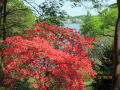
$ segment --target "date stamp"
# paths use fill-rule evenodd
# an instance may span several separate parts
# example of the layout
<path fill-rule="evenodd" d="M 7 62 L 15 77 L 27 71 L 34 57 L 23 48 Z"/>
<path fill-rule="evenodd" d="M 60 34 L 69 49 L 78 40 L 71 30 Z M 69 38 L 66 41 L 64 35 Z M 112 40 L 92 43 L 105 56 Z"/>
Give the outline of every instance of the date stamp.
<path fill-rule="evenodd" d="M 112 76 L 108 75 L 110 76 L 106 75 L 102 75 L 104 76 L 99 75 L 97 76 L 92 76 L 94 77 L 87 76 L 83 76 L 82 80 L 83 78 L 83 80 L 86 79 L 112 79 Z"/>

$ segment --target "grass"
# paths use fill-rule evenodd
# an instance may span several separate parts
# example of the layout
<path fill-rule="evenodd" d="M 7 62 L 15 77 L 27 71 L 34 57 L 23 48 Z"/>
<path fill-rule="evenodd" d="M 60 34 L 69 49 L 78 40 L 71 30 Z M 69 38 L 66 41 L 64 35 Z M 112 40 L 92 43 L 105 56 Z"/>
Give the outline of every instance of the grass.
<path fill-rule="evenodd" d="M 94 90 L 92 86 L 88 86 L 87 85 L 86 90 Z"/>

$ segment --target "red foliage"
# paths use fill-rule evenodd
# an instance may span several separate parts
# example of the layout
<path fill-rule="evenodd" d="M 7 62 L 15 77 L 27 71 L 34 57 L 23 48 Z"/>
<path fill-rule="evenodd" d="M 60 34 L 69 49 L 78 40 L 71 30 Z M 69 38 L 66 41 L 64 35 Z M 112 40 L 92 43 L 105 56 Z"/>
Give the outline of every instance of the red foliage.
<path fill-rule="evenodd" d="M 68 28 L 60 28 L 57 26 L 50 26 L 46 23 L 44 22 L 40 24 L 35 24 L 35 29 L 31 29 L 27 31 L 27 36 L 18 36 L 8 37 L 4 42 L 4 46 L 3 50 L 4 60 L 2 60 L 3 65 L 4 63 L 4 67 L 3 69 L 5 73 L 6 77 L 11 76 L 16 79 L 23 79 L 28 80 L 31 78 L 35 80 L 35 83 L 32 85 L 35 87 L 40 86 L 41 90 L 45 90 L 50 86 L 55 86 L 58 88 L 64 87 L 68 90 L 77 90 L 77 89 L 81 90 L 85 90 L 84 86 L 84 82 L 82 79 L 84 75 L 88 75 L 92 76 L 96 75 L 96 73 L 92 71 L 91 63 L 89 58 L 87 55 L 87 48 L 91 48 L 92 46 L 93 38 L 87 37 L 89 36 L 80 35 L 80 33 L 72 29 Z"/>

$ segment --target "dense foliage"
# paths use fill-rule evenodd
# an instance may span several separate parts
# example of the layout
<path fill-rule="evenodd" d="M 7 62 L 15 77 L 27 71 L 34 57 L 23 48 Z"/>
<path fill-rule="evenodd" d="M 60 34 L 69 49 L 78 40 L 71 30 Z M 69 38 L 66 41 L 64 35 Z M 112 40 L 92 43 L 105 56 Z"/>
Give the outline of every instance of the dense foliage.
<path fill-rule="evenodd" d="M 6 19 L 6 32 L 7 36 L 12 36 L 17 35 L 21 33 L 27 29 L 32 27 L 31 26 L 35 23 L 35 17 L 32 12 L 30 8 L 24 4 L 21 0 L 8 0 L 7 4 Z M 1 20 L 0 31 L 1 29 L 0 38 L 2 35 L 2 26 L 3 24 Z M 2 17 L 0 17 L 3 21 L 3 11 L 2 13 Z"/>
<path fill-rule="evenodd" d="M 36 19 L 37 23 L 44 21 L 48 23 L 34 24 L 35 28 L 29 30 L 21 36 L 16 36 L 28 28 L 30 28 L 33 23 L 35 18 L 31 11 L 29 7 L 25 6 L 23 2 L 28 0 L 10 0 L 7 2 L 6 23 L 5 27 L 7 32 L 5 32 L 9 37 L 4 41 L 1 44 L 2 49 L 0 63 L 0 86 L 13 89 L 13 88 L 20 89 L 29 89 L 29 84 L 35 88 L 42 90 L 51 89 L 56 89 L 60 88 L 70 90 L 75 90 L 77 89 L 84 90 L 84 80 L 83 82 L 84 77 L 91 77 L 97 74 L 93 71 L 91 66 L 94 65 L 90 61 L 89 57 L 90 55 L 87 50 L 92 47 L 91 44 L 93 42 L 93 38 L 87 37 L 89 36 L 94 37 L 108 36 L 113 37 L 114 34 L 115 24 L 117 17 L 117 8 L 115 4 L 110 6 L 110 7 L 105 9 L 101 12 L 100 12 L 98 16 L 93 16 L 89 14 L 89 12 L 87 16 L 77 16 L 73 18 L 81 18 L 85 22 L 81 25 L 82 27 L 81 31 L 83 35 L 79 35 L 81 34 L 69 28 L 60 28 L 56 26 L 48 26 L 51 25 L 60 25 L 62 20 L 64 16 L 64 12 L 60 9 L 63 3 L 61 3 L 61 6 L 57 5 L 57 0 L 46 0 L 45 2 L 38 6 L 40 13 Z M 92 54 L 95 58 L 94 59 L 98 59 L 101 61 L 101 65 L 95 65 L 94 69 L 100 76 L 107 75 L 111 75 L 112 69 L 112 54 L 113 50 L 110 44 L 105 45 L 105 42 L 99 43 L 103 40 L 100 40 L 95 46 L 95 52 L 92 48 Z M 99 80 L 95 78 L 95 82 L 92 85 L 94 86 L 95 90 L 99 90 L 104 89 L 106 90 L 111 88 L 111 80 L 103 79 Z M 0 14 L 0 28 L 2 31 L 3 21 L 2 23 L 3 17 L 3 10 Z M 78 1 L 81 6 L 81 0 L 68 0 L 76 2 L 73 4 L 77 5 Z M 95 7 L 99 7 L 98 3 L 92 1 Z M 72 17 L 66 17 L 72 20 Z M 1 4 L 0 5 L 0 11 L 1 9 Z M 88 35 L 88 36 L 84 36 L 84 35 Z M 104 37 L 101 38 L 104 39 Z M 92 0 L 87 0 L 90 1 Z"/>
<path fill-rule="evenodd" d="M 113 40 L 112 40 L 108 38 L 103 39 L 105 40 L 100 40 L 99 43 L 96 44 L 96 47 L 92 50 L 92 54 L 93 52 L 97 54 L 93 54 L 95 58 L 96 57 L 99 61 L 100 63 L 95 64 L 95 66 L 93 68 L 98 74 L 99 77 L 101 76 L 101 80 L 100 78 L 98 80 L 98 78 L 94 79 L 94 83 L 93 81 L 92 86 L 93 86 L 95 90 L 108 90 L 108 89 L 110 90 L 112 86 L 112 79 L 113 63 Z"/>
<path fill-rule="evenodd" d="M 46 22 L 50 25 L 58 25 L 62 24 L 62 22 L 64 19 L 64 15 L 66 14 L 64 10 L 61 10 L 61 9 L 63 5 L 63 1 L 47 0 L 49 1 L 45 1 L 39 5 L 39 11 L 40 15 L 38 16 L 36 21 L 39 23 L 44 21 L 45 22 Z"/>
<path fill-rule="evenodd" d="M 46 23 L 44 22 L 40 24 L 34 24 L 35 28 L 27 31 L 27 35 L 29 36 L 18 36 L 8 37 L 3 43 L 2 41 L 3 45 L 1 56 L 5 56 L 4 57 L 2 61 L 3 69 L 5 76 L 3 83 L 7 85 L 8 84 L 14 80 L 18 79 L 19 80 L 26 80 L 33 79 L 34 83 L 32 84 L 34 88 L 40 87 L 40 90 L 45 90 L 50 87 L 55 88 L 65 88 L 68 90 L 75 90 L 79 89 L 81 90 L 85 90 L 84 85 L 84 76 L 91 76 L 89 77 L 96 75 L 96 72 L 93 72 L 91 63 L 89 58 L 87 55 L 87 48 L 92 48 L 91 43 L 92 43 L 94 39 L 87 36 L 80 35 L 80 33 L 75 31 L 75 30 L 68 28 L 60 28 L 56 26 L 50 26 Z M 13 77 L 10 79 L 6 77 L 10 77 L 8 76 Z"/>
<path fill-rule="evenodd" d="M 100 12 L 98 16 L 92 16 L 89 12 L 88 15 L 87 14 L 86 18 L 84 22 L 81 26 L 81 29 L 80 30 L 82 34 L 87 35 L 93 37 L 99 37 L 108 36 L 112 37 L 114 36 L 115 26 L 117 18 L 117 9 L 116 4 L 114 4 L 109 7 Z"/>
<path fill-rule="evenodd" d="M 93 16 L 89 13 L 88 13 L 84 22 L 81 26 L 81 32 L 83 35 L 87 35 L 93 37 L 98 37 L 98 41 L 94 44 L 94 48 L 91 50 L 89 50 L 89 54 L 88 54 L 90 58 L 92 58 L 96 62 L 94 67 L 92 68 L 99 74 L 97 75 L 101 77 L 101 79 L 99 78 L 98 80 L 98 77 L 94 79 L 93 83 L 90 85 L 96 90 L 107 90 L 112 88 L 112 79 L 110 77 L 112 76 L 113 66 L 113 40 L 115 29 L 115 27 L 117 19 L 117 5 L 115 4 L 110 5 L 108 8 L 107 8 L 103 10 L 100 13 L 99 11 L 99 15 L 95 16 Z"/>

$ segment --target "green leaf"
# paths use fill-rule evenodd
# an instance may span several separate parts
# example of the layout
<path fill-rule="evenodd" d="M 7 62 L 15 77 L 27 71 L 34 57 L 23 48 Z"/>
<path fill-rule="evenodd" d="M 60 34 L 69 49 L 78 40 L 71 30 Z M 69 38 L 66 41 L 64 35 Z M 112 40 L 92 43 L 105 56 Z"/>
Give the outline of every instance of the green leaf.
<path fill-rule="evenodd" d="M 0 90 L 5 90 L 5 88 L 3 87 L 1 87 Z"/>

